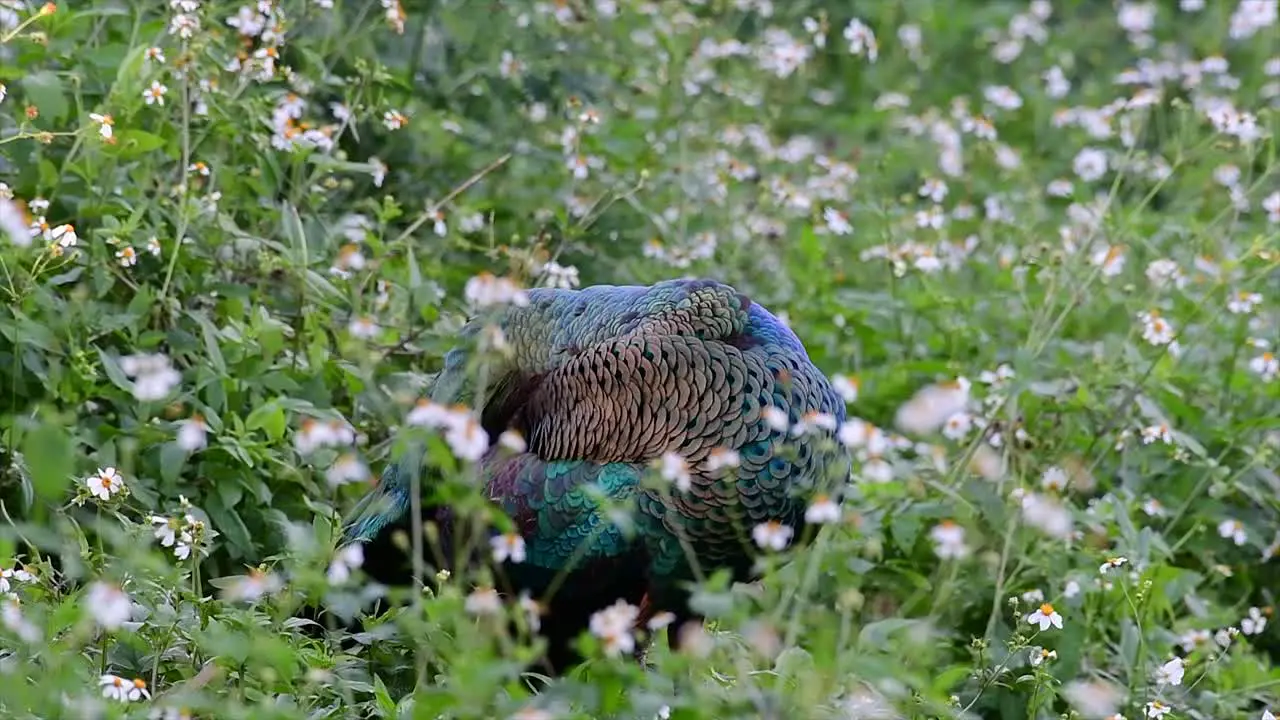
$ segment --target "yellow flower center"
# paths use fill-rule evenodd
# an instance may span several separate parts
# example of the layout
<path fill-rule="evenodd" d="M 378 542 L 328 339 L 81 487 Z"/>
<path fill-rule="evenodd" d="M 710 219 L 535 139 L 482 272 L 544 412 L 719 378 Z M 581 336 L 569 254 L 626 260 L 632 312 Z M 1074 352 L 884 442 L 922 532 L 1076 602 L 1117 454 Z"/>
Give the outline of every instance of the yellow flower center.
<path fill-rule="evenodd" d="M 1052 605 L 1048 603 L 1045 603 L 1040 606 L 1039 610 L 1042 615 L 1048 616 L 1054 613 L 1054 609 Z"/>

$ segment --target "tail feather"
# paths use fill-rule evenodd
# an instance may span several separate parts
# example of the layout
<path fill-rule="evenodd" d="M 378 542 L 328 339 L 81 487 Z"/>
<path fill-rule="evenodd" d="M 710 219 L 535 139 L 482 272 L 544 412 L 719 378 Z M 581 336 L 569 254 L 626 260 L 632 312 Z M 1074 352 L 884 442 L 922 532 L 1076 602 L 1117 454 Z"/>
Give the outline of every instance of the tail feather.
<path fill-rule="evenodd" d="M 410 442 L 397 460 L 385 467 L 376 488 L 364 496 L 351 511 L 342 526 L 340 546 L 353 542 L 370 542 L 388 526 L 400 521 L 409 512 L 411 504 L 410 493 L 413 487 L 413 478 L 420 473 L 426 447 L 420 442 Z"/>

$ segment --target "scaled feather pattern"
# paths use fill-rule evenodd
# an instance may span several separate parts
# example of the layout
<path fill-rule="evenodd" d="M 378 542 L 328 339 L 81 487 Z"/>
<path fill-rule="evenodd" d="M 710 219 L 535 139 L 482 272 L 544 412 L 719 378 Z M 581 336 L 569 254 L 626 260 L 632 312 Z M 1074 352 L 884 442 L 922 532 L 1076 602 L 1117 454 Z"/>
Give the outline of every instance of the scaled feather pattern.
<path fill-rule="evenodd" d="M 755 525 L 772 520 L 799 529 L 807 502 L 818 492 L 830 493 L 848 480 L 850 456 L 826 431 L 791 433 L 765 421 L 770 406 L 784 413 L 792 427 L 821 412 L 837 426 L 845 420 L 845 405 L 793 332 L 774 315 L 730 286 L 708 280 L 669 280 L 649 286 L 594 286 L 579 290 L 537 289 L 528 291 L 529 302 L 472 319 L 462 330 L 462 342 L 448 353 L 430 399 L 442 404 L 483 402 L 479 420 L 491 439 L 511 428 L 527 439 L 524 453 L 493 444 L 477 465 L 486 495 L 511 517 L 528 550 L 525 560 L 504 568 L 513 585 L 539 598 L 561 573 L 569 573 L 546 602 L 550 624 L 570 633 L 585 626 L 588 614 L 621 598 L 689 618 L 683 581 L 725 567 L 739 580 L 748 577 L 755 552 L 750 534 Z M 344 530 L 344 542 L 374 542 L 409 516 L 410 473 L 419 472 L 424 451 L 418 446 L 387 467 L 377 488 L 359 504 Z M 486 368 L 483 392 L 477 392 L 473 362 L 477 335 L 488 324 L 501 327 L 509 348 Z M 643 479 L 667 452 L 684 459 L 691 483 L 687 491 Z M 455 521 L 448 506 L 426 509 L 447 543 Z M 736 451 L 737 463 L 709 469 L 706 460 L 715 452 Z M 616 522 L 618 508 L 630 511 L 630 522 Z"/>

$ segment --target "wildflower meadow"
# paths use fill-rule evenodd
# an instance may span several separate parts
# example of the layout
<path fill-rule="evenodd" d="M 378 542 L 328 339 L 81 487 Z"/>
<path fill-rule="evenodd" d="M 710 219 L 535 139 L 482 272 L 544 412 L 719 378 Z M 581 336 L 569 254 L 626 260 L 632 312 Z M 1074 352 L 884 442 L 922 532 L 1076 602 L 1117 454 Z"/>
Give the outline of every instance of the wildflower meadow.
<path fill-rule="evenodd" d="M 0 718 L 274 719 L 381 718 L 556 720 L 599 718 L 1274 720 L 1280 706 L 1280 288 L 1280 22 L 1276 0 L 883 0 L 113 0 L 54 3 L 0 0 L 0 532 Z M 539 672 L 538 599 L 496 592 L 484 570 L 424 568 L 432 583 L 395 589 L 368 580 L 364 547 L 338 543 L 339 527 L 413 432 L 430 444 L 422 482 L 449 485 L 458 515 L 495 521 L 468 473 L 491 442 L 470 409 L 423 401 L 468 316 L 523 299 L 530 288 L 646 284 L 685 276 L 730 283 L 791 326 L 846 403 L 847 417 L 772 418 L 783 434 L 825 433 L 852 451 L 853 475 L 837 495 L 814 499 L 804 515 L 821 529 L 804 544 L 785 524 L 755 526 L 759 580 L 739 584 L 711 574 L 692 594 L 704 622 L 676 625 L 622 602 L 597 614 L 579 643 L 586 661 L 556 678 Z M 518 564 L 524 542 L 502 534 L 483 551 Z M 681 484 L 679 457 L 654 465 L 653 483 Z M 480 337 L 500 353 L 501 332 Z"/>

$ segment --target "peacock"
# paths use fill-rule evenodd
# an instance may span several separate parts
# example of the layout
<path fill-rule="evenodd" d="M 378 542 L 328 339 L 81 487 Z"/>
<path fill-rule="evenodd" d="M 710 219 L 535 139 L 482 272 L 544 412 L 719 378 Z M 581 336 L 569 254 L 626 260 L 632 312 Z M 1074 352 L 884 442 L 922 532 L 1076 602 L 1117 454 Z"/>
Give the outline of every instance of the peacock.
<path fill-rule="evenodd" d="M 700 619 L 689 607 L 689 579 L 724 568 L 737 580 L 749 580 L 757 552 L 752 529 L 763 523 L 778 523 L 802 537 L 807 504 L 818 493 L 829 493 L 847 482 L 851 459 L 830 432 L 845 419 L 845 404 L 785 323 L 733 287 L 707 279 L 676 279 L 645 286 L 598 285 L 579 289 L 538 288 L 527 291 L 526 300 L 472 318 L 462 330 L 459 344 L 448 352 L 430 395 L 432 403 L 478 405 L 478 417 L 492 444 L 475 466 L 486 496 L 509 517 L 527 547 L 523 561 L 501 564 L 512 591 L 526 591 L 546 609 L 540 632 L 549 642 L 545 661 L 555 673 L 579 659 L 571 645 L 593 613 L 621 599 L 641 608 L 642 618 L 670 612 L 678 624 Z M 366 543 L 366 573 L 383 584 L 406 584 L 410 561 L 391 537 L 411 526 L 411 474 L 420 472 L 426 448 L 418 441 L 387 466 L 375 488 L 359 502 L 344 524 L 341 543 Z M 486 328 L 499 327 L 507 349 L 485 367 L 483 387 L 474 371 L 478 335 Z M 428 502 L 423 493 L 422 520 L 436 524 L 447 558 L 457 518 L 447 503 Z M 675 456 L 687 485 L 654 483 L 654 466 Z M 517 451 L 493 441 L 508 429 L 518 432 L 525 446 Z M 617 507 L 630 508 L 630 522 L 617 522 Z"/>

